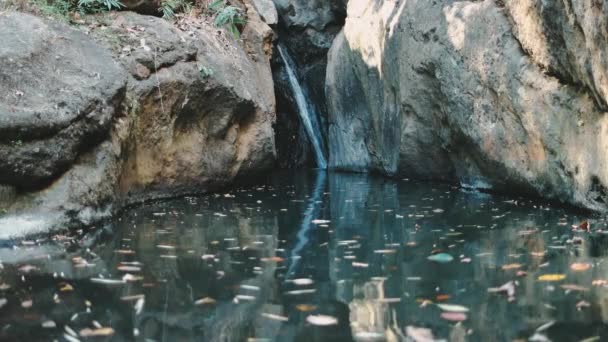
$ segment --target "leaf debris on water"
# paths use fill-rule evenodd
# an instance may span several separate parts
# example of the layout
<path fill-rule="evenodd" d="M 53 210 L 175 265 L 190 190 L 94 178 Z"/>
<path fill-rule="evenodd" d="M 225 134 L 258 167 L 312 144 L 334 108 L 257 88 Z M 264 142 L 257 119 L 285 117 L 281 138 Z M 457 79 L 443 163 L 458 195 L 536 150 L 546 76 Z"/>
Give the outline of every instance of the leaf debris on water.
<path fill-rule="evenodd" d="M 339 320 L 335 317 L 327 315 L 323 315 L 319 314 L 320 315 L 311 315 L 307 316 L 306 321 L 312 325 L 323 326 L 337 325 Z"/>
<path fill-rule="evenodd" d="M 83 337 L 97 337 L 110 336 L 114 334 L 114 329 L 110 327 L 100 327 L 102 328 L 97 328 L 93 329 L 89 328 L 82 329 L 80 332 L 80 336 Z"/>

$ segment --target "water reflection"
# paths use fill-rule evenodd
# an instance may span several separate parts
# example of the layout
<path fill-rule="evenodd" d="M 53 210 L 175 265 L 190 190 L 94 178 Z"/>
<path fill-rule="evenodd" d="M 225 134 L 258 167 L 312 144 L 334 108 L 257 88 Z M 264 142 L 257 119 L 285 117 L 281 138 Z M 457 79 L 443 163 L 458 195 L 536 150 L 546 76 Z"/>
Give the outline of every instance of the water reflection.
<path fill-rule="evenodd" d="M 592 220 L 593 233 L 573 232 L 570 226 L 587 218 L 540 203 L 462 191 L 449 186 L 370 177 L 362 175 L 305 172 L 296 174 L 275 174 L 261 185 L 230 190 L 217 195 L 158 203 L 131 210 L 109 225 L 73 235 L 59 235 L 36 241 L 4 242 L 0 251 L 0 340 L 85 340 L 87 335 L 97 334 L 96 339 L 155 341 L 422 341 L 426 340 L 475 341 L 508 341 L 525 340 L 578 341 L 586 338 L 607 339 L 608 302 L 605 225 L 601 219 Z M 487 291 L 511 282 L 515 283 L 513 296 Z M 444 263 L 427 260 L 431 254 L 447 253 L 455 259 Z M 538 281 L 540 275 L 566 279 L 550 282 Z M 577 272 L 569 266 L 575 262 L 582 265 Z"/>

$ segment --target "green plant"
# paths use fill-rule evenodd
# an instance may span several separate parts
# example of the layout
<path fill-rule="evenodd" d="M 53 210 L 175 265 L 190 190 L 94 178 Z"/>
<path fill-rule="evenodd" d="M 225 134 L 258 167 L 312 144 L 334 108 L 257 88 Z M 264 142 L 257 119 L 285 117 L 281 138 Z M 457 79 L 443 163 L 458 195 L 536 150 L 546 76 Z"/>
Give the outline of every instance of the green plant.
<path fill-rule="evenodd" d="M 233 36 L 238 39 L 240 38 L 240 32 L 237 25 L 245 25 L 246 21 L 242 14 L 242 11 L 238 8 L 234 6 L 228 5 L 222 0 L 215 0 L 209 5 L 209 9 L 210 9 L 215 13 L 215 17 L 214 22 L 217 27 L 226 27 Z"/>
<path fill-rule="evenodd" d="M 200 66 L 199 68 L 199 72 L 202 78 L 207 78 L 213 75 L 214 73 L 213 69 L 209 67 L 204 66 Z"/>
<path fill-rule="evenodd" d="M 67 19 L 69 13 L 72 9 L 73 5 L 70 0 L 37 0 L 32 3 L 41 11 L 41 13 L 47 16 L 50 16 L 61 19 Z"/>
<path fill-rule="evenodd" d="M 112 10 L 113 9 L 119 9 L 125 6 L 118 0 L 78 0 L 78 4 L 77 6 L 79 11 L 83 13 L 98 13 Z"/>
<path fill-rule="evenodd" d="M 163 0 L 159 9 L 160 12 L 163 13 L 163 18 L 170 19 L 174 17 L 177 12 L 184 12 L 186 13 L 192 11 L 192 4 L 184 0 Z"/>

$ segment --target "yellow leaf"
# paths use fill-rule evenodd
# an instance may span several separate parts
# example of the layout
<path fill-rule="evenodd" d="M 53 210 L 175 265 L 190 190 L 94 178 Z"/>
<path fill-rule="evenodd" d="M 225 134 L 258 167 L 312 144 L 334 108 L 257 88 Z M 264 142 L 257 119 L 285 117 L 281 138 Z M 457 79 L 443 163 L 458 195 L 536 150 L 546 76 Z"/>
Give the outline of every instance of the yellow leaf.
<path fill-rule="evenodd" d="M 517 269 L 522 267 L 522 265 L 517 263 L 512 263 L 514 264 L 507 264 L 502 266 L 503 271 L 504 270 L 508 270 Z"/>
<path fill-rule="evenodd" d="M 63 292 L 73 291 L 75 289 L 68 283 L 61 283 L 60 291 Z"/>
<path fill-rule="evenodd" d="M 566 278 L 567 277 L 563 274 L 545 274 L 538 277 L 538 281 L 545 281 L 549 282 L 554 281 L 560 281 Z"/>
<path fill-rule="evenodd" d="M 307 312 L 312 311 L 316 309 L 316 306 L 309 304 L 298 304 L 297 306 L 296 304 L 296 309 L 303 312 Z"/>

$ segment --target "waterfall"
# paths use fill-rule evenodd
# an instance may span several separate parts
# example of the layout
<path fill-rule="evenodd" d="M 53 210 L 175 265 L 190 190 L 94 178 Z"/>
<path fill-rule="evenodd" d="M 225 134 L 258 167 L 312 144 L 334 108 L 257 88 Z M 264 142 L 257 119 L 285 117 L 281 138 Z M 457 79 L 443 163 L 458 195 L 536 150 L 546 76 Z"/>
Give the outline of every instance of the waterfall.
<path fill-rule="evenodd" d="M 306 131 L 308 137 L 313 147 L 318 169 L 327 169 L 327 163 L 323 152 L 320 128 L 316 111 L 311 104 L 297 78 L 295 71 L 295 63 L 285 49 L 280 45 L 278 45 L 278 50 L 283 60 L 288 76 L 290 85 L 292 89 L 298 108 L 298 113 Z"/>

